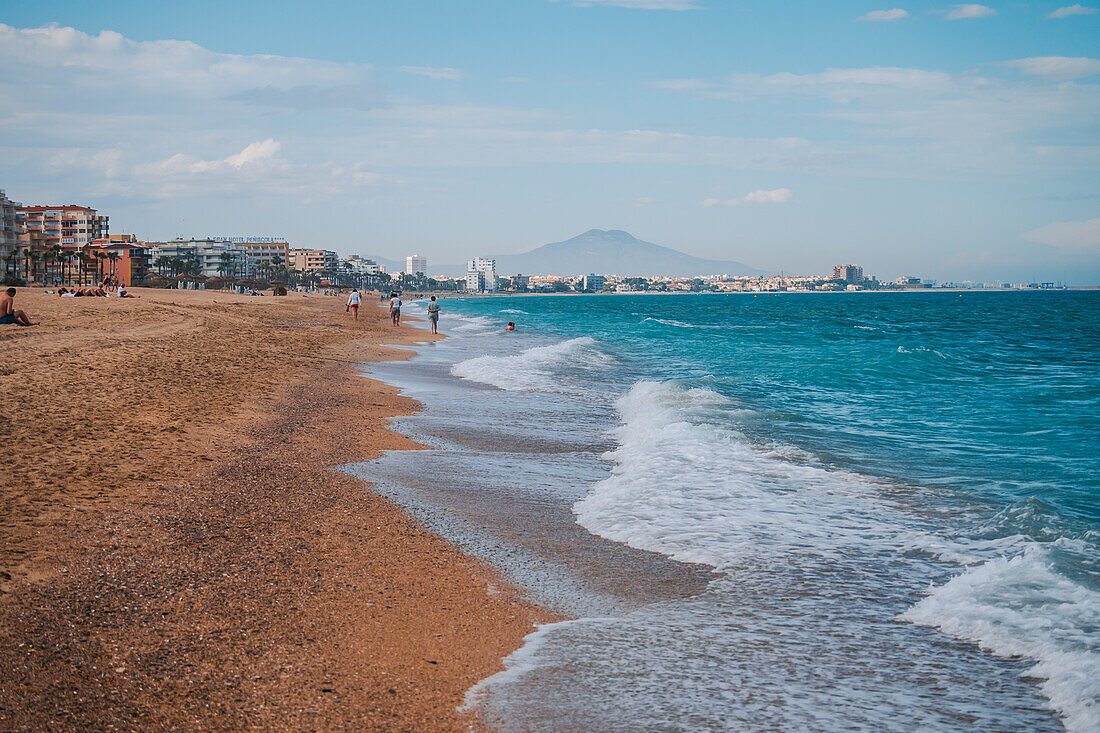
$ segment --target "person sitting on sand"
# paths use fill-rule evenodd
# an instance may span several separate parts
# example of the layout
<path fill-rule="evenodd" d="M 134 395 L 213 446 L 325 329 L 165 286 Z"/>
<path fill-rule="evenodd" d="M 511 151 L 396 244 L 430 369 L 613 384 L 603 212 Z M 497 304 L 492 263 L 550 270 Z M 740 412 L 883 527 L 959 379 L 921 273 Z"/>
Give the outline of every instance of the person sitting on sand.
<path fill-rule="evenodd" d="M 121 298 L 140 298 L 141 296 L 134 295 L 126 290 L 125 286 L 119 286 L 118 297 Z"/>
<path fill-rule="evenodd" d="M 9 288 L 2 294 L 0 294 L 0 324 L 13 324 L 21 326 L 30 326 L 37 325 L 29 320 L 24 311 L 14 309 L 14 297 L 16 294 L 16 288 Z"/>

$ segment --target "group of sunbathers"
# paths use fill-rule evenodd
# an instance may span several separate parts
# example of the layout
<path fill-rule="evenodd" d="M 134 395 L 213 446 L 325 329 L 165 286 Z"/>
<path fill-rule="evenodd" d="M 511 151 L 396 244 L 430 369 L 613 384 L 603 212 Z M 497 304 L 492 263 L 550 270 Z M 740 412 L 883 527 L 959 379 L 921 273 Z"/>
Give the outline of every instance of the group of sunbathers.
<path fill-rule="evenodd" d="M 93 288 L 67 289 L 63 287 L 58 290 L 58 297 L 112 297 L 112 296 L 108 289 L 102 286 Z M 127 292 L 126 288 L 123 286 L 118 289 L 117 294 L 113 297 L 126 298 L 138 298 L 140 297 Z"/>

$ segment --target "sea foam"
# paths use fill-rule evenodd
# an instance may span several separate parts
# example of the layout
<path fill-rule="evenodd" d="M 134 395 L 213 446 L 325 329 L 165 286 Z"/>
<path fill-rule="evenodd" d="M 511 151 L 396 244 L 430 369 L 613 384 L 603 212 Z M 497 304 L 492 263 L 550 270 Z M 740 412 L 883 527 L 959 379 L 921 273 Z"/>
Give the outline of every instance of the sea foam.
<path fill-rule="evenodd" d="M 882 490 L 886 487 L 862 476 L 798 459 L 800 452 L 757 448 L 737 430 L 737 405 L 712 390 L 641 381 L 617 402 L 622 424 L 612 432 L 619 446 L 603 456 L 614 463 L 611 476 L 595 485 L 588 496 L 573 504 L 578 523 L 597 535 L 687 562 L 705 563 L 721 571 L 760 556 L 776 557 L 791 553 L 839 567 L 851 556 L 886 552 L 896 556 L 919 552 L 947 563 L 969 566 L 959 576 L 929 591 L 928 596 L 900 615 L 902 620 L 935 628 L 1003 657 L 1023 656 L 1037 661 L 1029 670 L 1070 731 L 1100 730 L 1100 595 L 1060 574 L 1052 563 L 1052 553 L 1091 552 L 1092 545 L 1083 539 L 1064 538 L 1040 543 L 1033 540 L 1034 502 L 1004 510 L 969 537 L 943 537 L 924 528 Z"/>
<path fill-rule="evenodd" d="M 1051 547 L 1031 542 L 1021 554 L 993 559 L 972 567 L 945 584 L 932 589 L 925 598 L 901 615 L 901 619 L 938 629 L 957 638 L 977 642 L 983 649 L 1003 657 L 1026 657 L 1037 661 L 1027 674 L 1040 680 L 1041 688 L 1069 731 L 1100 731 L 1100 594 L 1070 580 L 1052 568 Z M 1047 544 L 1057 546 L 1062 540 Z"/>
<path fill-rule="evenodd" d="M 612 358 L 599 349 L 597 342 L 589 337 L 581 337 L 550 345 L 534 347 L 517 354 L 505 356 L 481 356 L 459 362 L 451 368 L 452 374 L 462 378 L 487 384 L 509 391 L 571 391 L 563 377 L 564 373 L 606 368 L 615 362 Z"/>
<path fill-rule="evenodd" d="M 774 553 L 796 548 L 823 557 L 837 557 L 847 548 L 895 543 L 898 532 L 882 520 L 894 510 L 876 500 L 876 485 L 856 475 L 789 459 L 799 452 L 756 448 L 737 430 L 706 418 L 717 411 L 726 420 L 738 417 L 736 404 L 709 389 L 685 389 L 673 383 L 639 382 L 617 404 L 623 423 L 612 432 L 620 446 L 604 456 L 615 464 L 611 476 L 595 485 L 589 495 L 572 507 L 579 523 L 591 532 L 641 549 L 659 552 L 683 561 L 704 563 L 721 569 L 754 552 Z"/>

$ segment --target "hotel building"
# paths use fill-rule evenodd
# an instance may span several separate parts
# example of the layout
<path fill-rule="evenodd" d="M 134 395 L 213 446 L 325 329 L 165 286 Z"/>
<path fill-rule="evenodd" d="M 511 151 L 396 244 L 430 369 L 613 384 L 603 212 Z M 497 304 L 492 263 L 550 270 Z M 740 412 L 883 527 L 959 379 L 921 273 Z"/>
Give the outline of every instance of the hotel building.
<path fill-rule="evenodd" d="M 427 276 L 427 259 L 418 254 L 407 255 L 405 273 L 413 275 L 419 274 Z"/>
<path fill-rule="evenodd" d="M 248 277 L 256 274 L 256 265 L 249 251 L 243 244 L 239 244 L 222 239 L 176 239 L 165 242 L 151 243 L 151 263 L 153 268 L 162 269 L 166 261 L 177 259 L 197 262 L 197 274 L 207 277 Z"/>
<path fill-rule="evenodd" d="M 246 251 L 251 258 L 256 268 L 261 269 L 274 266 L 283 266 L 290 267 L 289 244 L 285 241 L 271 240 L 259 238 L 246 238 L 242 241 L 230 240 Z"/>

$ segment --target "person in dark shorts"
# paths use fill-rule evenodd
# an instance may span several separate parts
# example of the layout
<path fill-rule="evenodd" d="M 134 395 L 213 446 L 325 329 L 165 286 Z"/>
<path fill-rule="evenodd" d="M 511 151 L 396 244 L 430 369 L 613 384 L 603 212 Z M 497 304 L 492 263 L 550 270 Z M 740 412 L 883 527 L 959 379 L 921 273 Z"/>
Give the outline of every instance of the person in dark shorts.
<path fill-rule="evenodd" d="M 436 299 L 436 296 L 431 296 L 427 310 L 431 333 L 436 335 L 438 332 L 437 327 L 440 311 L 440 307 Z"/>
<path fill-rule="evenodd" d="M 0 294 L 0 324 L 12 324 L 22 326 L 30 326 L 37 325 L 29 320 L 24 311 L 14 309 L 14 297 L 16 294 L 16 288 L 8 288 L 5 293 Z"/>

